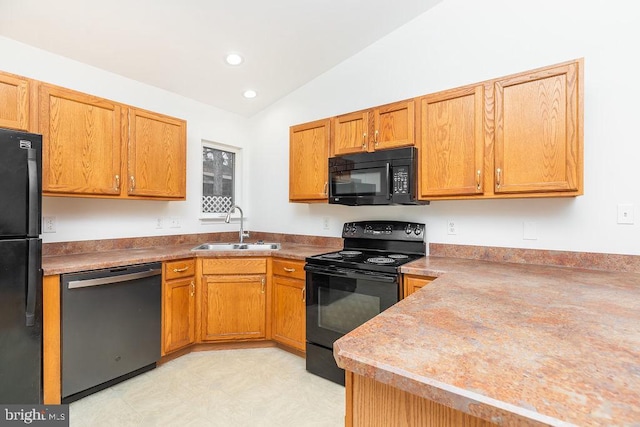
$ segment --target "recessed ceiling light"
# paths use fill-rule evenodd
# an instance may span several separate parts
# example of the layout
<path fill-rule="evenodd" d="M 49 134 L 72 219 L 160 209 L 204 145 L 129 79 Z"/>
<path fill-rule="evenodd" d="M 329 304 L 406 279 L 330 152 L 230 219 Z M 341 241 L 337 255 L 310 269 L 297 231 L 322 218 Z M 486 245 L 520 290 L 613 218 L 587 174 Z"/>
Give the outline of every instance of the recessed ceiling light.
<path fill-rule="evenodd" d="M 240 55 L 236 53 L 230 53 L 225 57 L 225 61 L 230 65 L 238 65 L 242 63 L 244 58 Z"/>
<path fill-rule="evenodd" d="M 257 96 L 257 92 L 249 89 L 249 90 L 244 91 L 243 96 L 248 99 L 254 98 Z"/>

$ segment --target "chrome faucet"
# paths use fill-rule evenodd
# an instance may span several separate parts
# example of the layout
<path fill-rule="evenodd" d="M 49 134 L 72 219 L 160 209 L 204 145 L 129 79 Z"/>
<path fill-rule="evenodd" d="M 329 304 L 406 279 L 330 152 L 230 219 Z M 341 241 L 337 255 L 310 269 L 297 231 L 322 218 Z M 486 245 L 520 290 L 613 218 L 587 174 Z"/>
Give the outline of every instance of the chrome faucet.
<path fill-rule="evenodd" d="M 243 212 L 242 210 L 239 206 L 233 205 L 229 208 L 229 210 L 225 219 L 225 223 L 229 223 L 230 222 L 231 214 L 232 213 L 237 209 L 240 213 L 240 220 L 239 241 L 240 243 L 244 243 L 243 242 L 244 237 L 249 237 L 249 232 L 245 232 L 243 226 Z"/>

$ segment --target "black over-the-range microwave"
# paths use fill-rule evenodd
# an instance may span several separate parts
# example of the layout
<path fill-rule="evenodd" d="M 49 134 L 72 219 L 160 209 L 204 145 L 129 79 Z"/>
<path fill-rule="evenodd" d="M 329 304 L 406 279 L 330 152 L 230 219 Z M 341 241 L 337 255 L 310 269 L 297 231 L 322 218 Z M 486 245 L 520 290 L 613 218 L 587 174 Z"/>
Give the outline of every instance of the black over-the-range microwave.
<path fill-rule="evenodd" d="M 396 204 L 405 205 L 427 204 L 430 202 L 417 200 L 417 151 L 415 147 L 409 147 L 372 152 L 353 154 L 329 158 L 329 203 L 333 204 L 354 205 L 392 205 Z"/>

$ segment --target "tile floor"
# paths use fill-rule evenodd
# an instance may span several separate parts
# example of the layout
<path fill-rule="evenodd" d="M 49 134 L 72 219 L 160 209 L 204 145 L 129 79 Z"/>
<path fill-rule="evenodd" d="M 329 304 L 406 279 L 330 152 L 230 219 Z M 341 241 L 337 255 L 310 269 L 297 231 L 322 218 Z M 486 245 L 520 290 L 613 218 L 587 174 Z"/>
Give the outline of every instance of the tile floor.
<path fill-rule="evenodd" d="M 345 399 L 343 387 L 306 372 L 304 359 L 277 348 L 248 349 L 194 352 L 164 364 L 153 370 L 70 404 L 70 427 L 97 426 L 223 426 L 227 427 L 258 426 L 344 426 Z"/>

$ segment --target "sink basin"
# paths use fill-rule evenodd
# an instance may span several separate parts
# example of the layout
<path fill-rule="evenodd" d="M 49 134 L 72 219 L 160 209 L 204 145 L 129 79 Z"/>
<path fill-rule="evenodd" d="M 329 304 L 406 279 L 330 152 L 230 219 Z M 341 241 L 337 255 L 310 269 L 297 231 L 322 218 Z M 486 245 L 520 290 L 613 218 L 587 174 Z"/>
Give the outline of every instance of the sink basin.
<path fill-rule="evenodd" d="M 199 250 L 222 251 L 245 250 L 278 250 L 282 246 L 278 243 L 268 243 L 205 243 L 193 248 L 194 251 Z"/>

